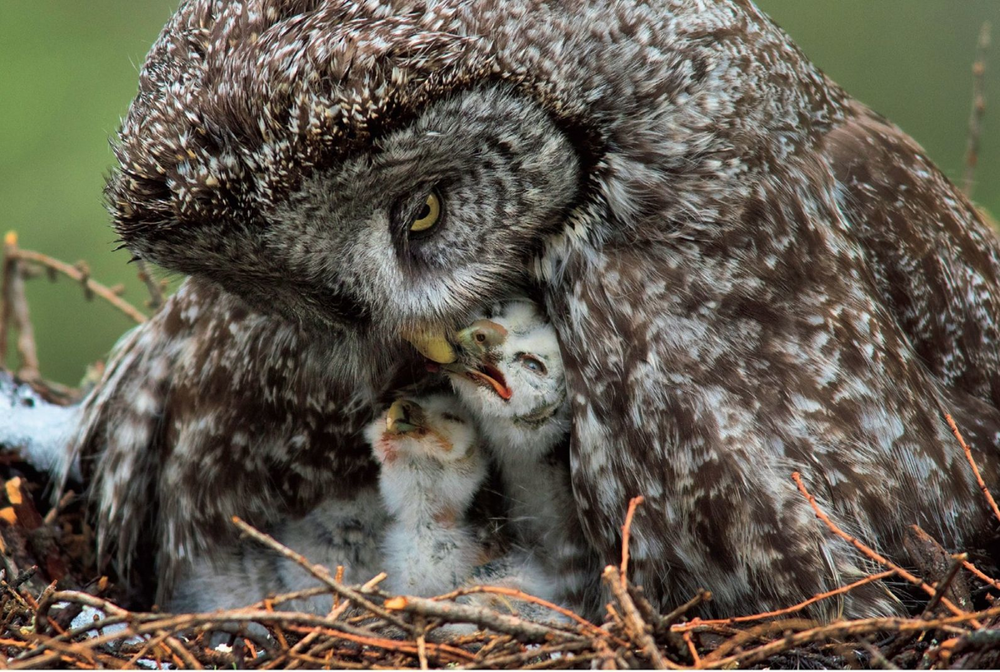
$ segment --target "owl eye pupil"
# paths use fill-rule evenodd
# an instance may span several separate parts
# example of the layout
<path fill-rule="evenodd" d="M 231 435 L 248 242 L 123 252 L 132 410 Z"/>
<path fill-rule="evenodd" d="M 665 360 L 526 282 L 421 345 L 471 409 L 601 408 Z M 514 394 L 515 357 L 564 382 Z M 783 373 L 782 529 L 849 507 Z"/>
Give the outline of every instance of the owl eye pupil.
<path fill-rule="evenodd" d="M 417 233 L 428 232 L 437 225 L 441 217 L 441 201 L 437 191 L 431 191 L 426 197 L 424 202 L 410 224 L 409 229 L 410 233 Z"/>
<path fill-rule="evenodd" d="M 521 355 L 520 359 L 523 366 L 527 369 L 535 373 L 542 375 L 547 375 L 547 369 L 541 360 L 529 355 Z"/>

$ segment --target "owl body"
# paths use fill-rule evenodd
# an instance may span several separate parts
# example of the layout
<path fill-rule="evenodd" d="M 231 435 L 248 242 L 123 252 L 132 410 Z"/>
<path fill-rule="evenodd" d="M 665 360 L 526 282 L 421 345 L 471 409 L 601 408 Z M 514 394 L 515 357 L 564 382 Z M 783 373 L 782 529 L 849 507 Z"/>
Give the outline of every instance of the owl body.
<path fill-rule="evenodd" d="M 352 350 L 349 337 L 314 337 L 282 319 L 259 314 L 240 299 L 196 279 L 189 279 L 158 314 L 123 337 L 109 360 L 104 380 L 83 403 L 81 424 L 73 445 L 94 502 L 102 552 L 115 551 L 120 571 L 134 581 L 140 602 L 154 598 L 165 605 L 177 579 L 220 558 L 242 553 L 230 517 L 237 515 L 266 530 L 312 511 L 324 500 L 351 500 L 375 489 L 377 468 L 360 433 L 384 395 L 406 381 L 398 366 L 379 371 L 376 357 L 368 361 L 362 377 L 345 376 Z M 386 513 L 379 507 L 362 508 L 371 518 L 346 522 L 345 538 L 358 526 L 378 528 Z M 129 571 L 134 567 L 157 567 L 156 576 Z M 377 542 L 367 538 L 368 551 L 375 554 Z"/>
<path fill-rule="evenodd" d="M 571 474 L 584 537 L 603 563 L 619 557 L 621 522 L 630 497 L 646 496 L 632 529 L 635 578 L 660 605 L 675 605 L 700 586 L 713 590 L 719 613 L 779 608 L 840 584 L 864 569 L 858 557 L 819 524 L 788 478 L 797 469 L 823 505 L 853 534 L 895 555 L 903 527 L 916 521 L 952 549 L 981 542 L 991 528 L 986 508 L 943 417 L 953 413 L 989 482 L 1000 476 L 1000 243 L 972 206 L 901 131 L 850 98 L 806 60 L 789 39 L 747 0 L 642 2 L 391 2 L 190 0 L 182 5 L 152 48 L 116 148 L 121 165 L 106 190 L 117 230 L 133 253 L 194 277 L 166 312 L 128 337 L 85 409 L 89 418 L 75 450 L 97 479 L 92 495 L 107 537 L 114 530 L 125 560 L 138 545 L 137 520 L 155 520 L 161 568 L 214 548 L 231 513 L 306 509 L 327 488 L 349 491 L 375 473 L 356 437 L 379 396 L 407 365 L 385 362 L 402 351 L 401 340 L 461 327 L 486 304 L 526 292 L 541 297 L 560 340 L 572 413 Z M 818 614 L 885 614 L 898 606 L 874 587 Z M 433 201 L 442 213 L 428 226 L 423 207 Z"/>

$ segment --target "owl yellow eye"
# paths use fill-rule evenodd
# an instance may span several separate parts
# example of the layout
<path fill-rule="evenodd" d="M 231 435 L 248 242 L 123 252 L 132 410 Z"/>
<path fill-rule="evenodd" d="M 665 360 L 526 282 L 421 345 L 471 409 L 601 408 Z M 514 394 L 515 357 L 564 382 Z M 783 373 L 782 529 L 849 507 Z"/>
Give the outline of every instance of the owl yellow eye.
<path fill-rule="evenodd" d="M 441 214 L 441 202 L 439 197 L 435 192 L 431 192 L 427 196 L 425 201 L 418 212 L 416 217 L 412 222 L 409 228 L 410 232 L 417 233 L 428 231 L 434 227 L 439 221 Z"/>

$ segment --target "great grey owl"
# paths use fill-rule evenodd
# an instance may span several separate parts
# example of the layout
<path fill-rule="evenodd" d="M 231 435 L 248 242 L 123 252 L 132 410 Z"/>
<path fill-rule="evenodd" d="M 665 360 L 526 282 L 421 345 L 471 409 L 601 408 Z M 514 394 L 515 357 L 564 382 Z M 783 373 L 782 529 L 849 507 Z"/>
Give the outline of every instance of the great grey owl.
<path fill-rule="evenodd" d="M 466 517 L 476 494 L 487 477 L 487 459 L 481 445 L 481 438 L 472 420 L 451 395 L 438 394 L 416 399 L 399 399 L 390 406 L 384 418 L 378 417 L 364 432 L 380 465 L 379 489 L 391 519 L 384 537 L 386 588 L 398 594 L 434 597 L 453 590 L 471 579 L 476 567 L 486 561 L 475 531 Z"/>
<path fill-rule="evenodd" d="M 484 443 L 497 466 L 509 507 L 510 520 L 517 542 L 546 590 L 546 597 L 593 618 L 602 613 L 598 581 L 602 566 L 586 542 L 573 500 L 568 455 L 571 421 L 563 364 L 556 331 L 534 303 L 526 301 L 510 301 L 488 308 L 481 317 L 455 335 L 457 361 L 443 366 L 456 393 L 475 418 Z"/>
<path fill-rule="evenodd" d="M 416 368 L 417 356 L 398 358 L 406 335 L 436 360 L 454 356 L 440 334 L 465 324 L 480 306 L 517 294 L 540 298 L 557 331 L 565 361 L 573 424 L 570 454 L 574 498 L 587 542 L 604 563 L 618 558 L 622 517 L 631 496 L 647 498 L 634 521 L 631 550 L 634 578 L 658 605 L 673 605 L 701 586 L 712 590 L 719 613 L 777 608 L 843 583 L 864 569 L 853 550 L 820 525 L 788 477 L 798 469 L 822 504 L 852 533 L 900 558 L 902 528 L 916 521 L 951 549 L 981 543 L 994 526 L 943 414 L 954 414 L 989 482 L 1000 477 L 1000 245 L 976 211 L 905 134 L 831 83 L 750 0 L 245 0 L 188 0 L 169 21 L 149 55 L 115 147 L 120 164 L 106 188 L 115 228 L 133 254 L 191 276 L 162 313 L 122 341 L 98 390 L 89 399 L 74 453 L 80 454 L 105 544 L 116 543 L 121 561 L 156 555 L 164 587 L 193 555 L 211 554 L 229 532 L 233 513 L 261 525 L 329 497 L 350 499 L 374 488 L 376 468 L 358 434 L 381 397 Z M 844 598 L 843 614 L 892 612 L 895 603 L 874 589 Z"/>

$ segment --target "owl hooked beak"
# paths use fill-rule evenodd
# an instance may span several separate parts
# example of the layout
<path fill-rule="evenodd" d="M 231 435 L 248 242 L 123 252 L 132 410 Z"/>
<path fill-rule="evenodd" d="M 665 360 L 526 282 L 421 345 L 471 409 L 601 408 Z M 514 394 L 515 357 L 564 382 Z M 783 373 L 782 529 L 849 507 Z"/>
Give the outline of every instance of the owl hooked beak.
<path fill-rule="evenodd" d="M 449 364 L 456 361 L 457 355 L 454 348 L 448 340 L 445 331 L 441 329 L 422 329 L 413 331 L 403 335 L 404 339 L 411 343 L 424 357 L 439 364 Z"/>
<path fill-rule="evenodd" d="M 482 319 L 475 322 L 469 327 L 458 332 L 456 339 L 463 355 L 472 360 L 470 363 L 458 363 L 443 367 L 451 372 L 463 374 L 478 384 L 490 387 L 504 401 L 511 399 L 513 393 L 501 371 L 489 361 L 488 356 L 490 352 L 504 343 L 508 334 L 503 326 L 493 321 Z"/>
<path fill-rule="evenodd" d="M 386 432 L 396 435 L 412 432 L 422 427 L 424 420 L 423 411 L 419 405 L 407 400 L 399 399 L 392 403 L 386 415 Z"/>

